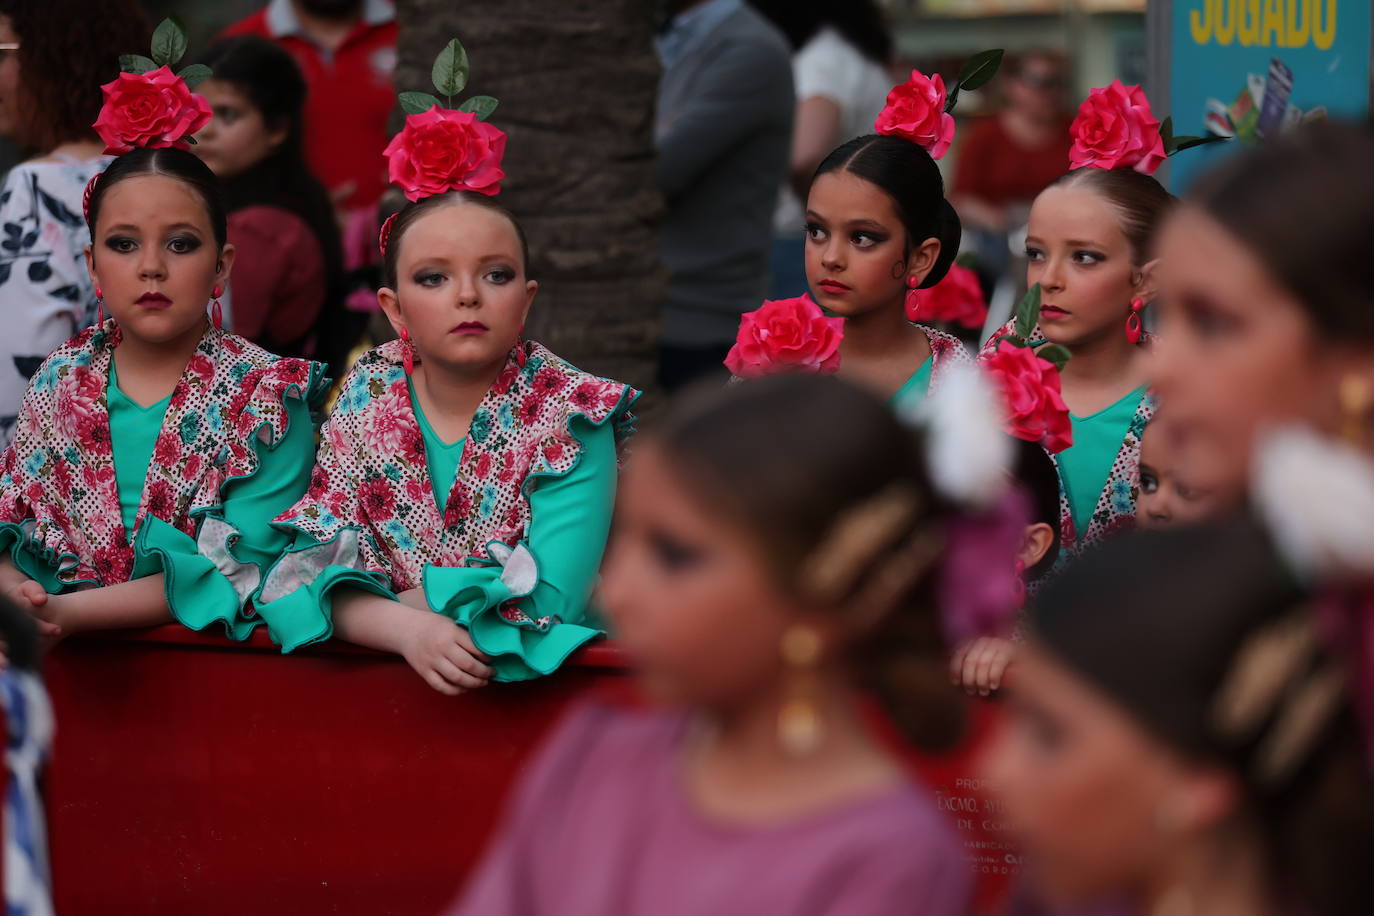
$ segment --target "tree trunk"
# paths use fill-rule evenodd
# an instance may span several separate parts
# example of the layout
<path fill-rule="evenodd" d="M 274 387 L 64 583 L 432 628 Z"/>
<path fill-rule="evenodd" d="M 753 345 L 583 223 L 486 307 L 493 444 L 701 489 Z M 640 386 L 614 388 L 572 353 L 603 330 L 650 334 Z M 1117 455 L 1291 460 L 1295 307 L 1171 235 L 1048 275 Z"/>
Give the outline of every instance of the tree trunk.
<path fill-rule="evenodd" d="M 659 260 L 658 230 L 663 204 L 656 188 L 652 125 L 660 67 L 653 48 L 653 0 L 462 0 L 398 0 L 397 90 L 434 91 L 429 77 L 434 58 L 449 39 L 457 36 L 469 53 L 472 75 L 464 95 L 491 94 L 501 103 L 489 121 L 509 133 L 500 201 L 519 217 L 531 244 L 531 276 L 541 284 L 527 333 L 580 368 L 646 388 L 655 376 L 665 276 Z"/>

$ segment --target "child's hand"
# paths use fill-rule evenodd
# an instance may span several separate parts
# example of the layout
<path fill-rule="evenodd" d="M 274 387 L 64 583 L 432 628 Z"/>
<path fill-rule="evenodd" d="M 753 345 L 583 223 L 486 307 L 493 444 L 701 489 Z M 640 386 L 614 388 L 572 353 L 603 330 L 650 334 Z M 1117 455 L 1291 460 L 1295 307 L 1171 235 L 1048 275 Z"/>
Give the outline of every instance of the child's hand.
<path fill-rule="evenodd" d="M 38 582 L 25 576 L 16 570 L 11 569 L 6 571 L 8 575 L 0 576 L 0 593 L 18 608 L 33 618 L 37 626 L 37 634 L 45 647 L 50 647 L 62 636 L 61 626 L 53 620 L 53 607 L 48 594 Z"/>
<path fill-rule="evenodd" d="M 477 650 L 468 632 L 448 617 L 428 611 L 423 616 L 417 615 L 412 629 L 404 641 L 403 657 L 430 686 L 446 695 L 455 696 L 466 690 L 479 688 L 485 685 L 495 672 L 483 662 L 489 659 Z"/>
<path fill-rule="evenodd" d="M 955 652 L 951 660 L 951 680 L 957 686 L 961 686 L 971 695 L 987 696 L 1000 689 L 1006 670 L 1013 659 L 1015 644 L 1009 640 L 996 637 L 982 637 L 963 644 Z"/>

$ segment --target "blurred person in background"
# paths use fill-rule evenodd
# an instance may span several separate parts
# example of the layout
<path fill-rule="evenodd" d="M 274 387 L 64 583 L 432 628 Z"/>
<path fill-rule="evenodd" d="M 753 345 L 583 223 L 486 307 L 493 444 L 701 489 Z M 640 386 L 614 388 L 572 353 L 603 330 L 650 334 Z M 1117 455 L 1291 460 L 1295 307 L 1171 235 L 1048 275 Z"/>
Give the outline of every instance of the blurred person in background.
<path fill-rule="evenodd" d="M 1156 415 L 1149 424 L 1141 440 L 1139 472 L 1139 494 L 1137 500 L 1137 524 L 1141 527 L 1164 527 L 1195 523 L 1214 516 L 1222 502 L 1214 491 L 1194 485 L 1182 466 L 1175 443 L 1176 433 L 1166 418 Z"/>
<path fill-rule="evenodd" d="M 381 153 L 391 138 L 389 119 L 395 105 L 393 78 L 396 62 L 397 25 L 391 0 L 270 0 L 264 9 L 227 29 L 222 37 L 255 35 L 276 41 L 296 59 L 307 84 L 303 131 L 304 155 L 311 172 L 321 181 L 333 202 L 342 233 L 343 266 L 348 275 L 347 308 L 332 313 L 335 319 L 325 323 L 318 353 L 333 365 L 343 360 L 375 310 L 375 291 L 380 279 L 376 240 L 380 225 L 379 204 L 388 186 Z"/>
<path fill-rule="evenodd" d="M 794 297 L 807 290 L 804 260 L 804 199 L 817 167 L 829 152 L 846 141 L 871 132 L 891 85 L 892 40 L 881 11 L 873 0 L 858 0 L 840 5 L 824 0 L 750 0 L 751 5 L 771 20 L 786 35 L 794 51 L 792 65 L 796 104 L 788 178 L 781 192 L 774 219 L 775 234 L 770 299 Z"/>
<path fill-rule="evenodd" d="M 733 342 L 741 314 L 757 308 L 767 289 L 773 218 L 779 189 L 787 172 L 795 100 L 786 38 L 764 18 L 739 0 L 669 0 L 670 17 L 657 43 L 664 67 L 656 113 L 657 183 L 668 207 L 661 230 L 661 255 L 669 274 L 660 360 L 660 383 L 670 391 L 705 373 L 725 375 L 722 363 Z"/>
<path fill-rule="evenodd" d="M 514 794 L 510 815 L 453 914 L 714 914 L 801 913 L 859 916 L 904 913 L 950 916 L 964 912 L 972 875 L 932 797 L 909 781 L 892 749 L 876 739 L 861 716 L 861 688 L 868 689 L 908 740 L 925 747 L 946 747 L 958 736 L 961 712 L 945 680 L 941 624 L 934 598 L 936 543 L 959 515 L 930 484 L 920 438 L 902 426 L 883 402 L 848 382 L 814 375 L 782 375 L 697 393 L 641 443 L 626 470 L 600 594 L 620 644 L 634 661 L 643 687 L 661 706 L 645 710 L 592 705 L 566 720 Z"/>
<path fill-rule="evenodd" d="M 980 274 L 989 290 L 1006 270 L 1011 260 L 1006 236 L 1026 219 L 1032 200 L 1067 169 L 1071 142 L 1068 130 L 1070 119 L 1064 108 L 1066 69 L 1062 56 L 1048 52 L 1030 52 L 1011 62 L 994 85 L 1004 93 L 1000 111 L 975 123 L 959 149 L 951 197 L 978 253 Z"/>
<path fill-rule="evenodd" d="M 1252 526 L 1230 523 L 1133 533 L 1103 545 L 1049 582 L 1036 601 L 1010 693 L 1010 719 L 990 757 L 988 774 L 1001 789 L 1008 823 L 1019 836 L 1031 879 L 1047 902 L 1073 912 L 1136 914 L 1212 914 L 1350 916 L 1369 912 L 1368 853 L 1374 830 L 1374 784 L 1348 681 L 1309 601 L 1264 535 Z"/>
<path fill-rule="evenodd" d="M 303 72 L 308 89 L 305 105 L 304 150 L 307 161 L 341 211 L 374 210 L 388 184 L 380 156 L 389 140 L 388 119 L 396 101 L 392 81 L 396 58 L 395 46 L 397 31 L 392 4 L 386 0 L 271 0 L 263 10 L 227 28 L 224 36 L 255 35 L 273 40 L 291 53 Z"/>
<path fill-rule="evenodd" d="M 97 297 L 83 259 L 89 235 L 82 215 L 85 185 L 110 162 L 92 128 L 103 104 L 100 86 L 118 77 L 120 54 L 144 52 L 148 42 L 147 23 L 133 0 L 0 0 L 0 135 L 14 142 L 27 158 L 8 172 L 0 198 L 0 383 L 0 448 L 10 442 L 21 399 L 32 374 L 51 351 L 96 319 Z"/>
<path fill-rule="evenodd" d="M 252 35 L 216 41 L 199 59 L 215 73 L 196 88 L 210 102 L 214 115 L 191 148 L 224 183 L 228 209 L 229 240 L 239 252 L 229 284 L 234 332 L 280 355 L 303 355 L 309 349 L 330 365 L 335 377 L 345 370 L 342 352 L 325 353 L 312 344 L 331 342 L 330 325 L 337 325 L 343 278 L 338 226 L 327 193 L 306 167 L 301 151 L 301 117 L 307 86 L 293 58 L 275 43 Z"/>

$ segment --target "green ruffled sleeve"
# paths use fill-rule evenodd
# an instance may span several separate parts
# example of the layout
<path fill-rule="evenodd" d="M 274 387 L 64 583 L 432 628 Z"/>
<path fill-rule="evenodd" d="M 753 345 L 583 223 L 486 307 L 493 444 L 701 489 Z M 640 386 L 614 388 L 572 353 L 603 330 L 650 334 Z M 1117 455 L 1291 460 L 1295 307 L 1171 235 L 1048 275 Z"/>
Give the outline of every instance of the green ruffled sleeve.
<path fill-rule="evenodd" d="M 7 554 L 18 569 L 28 577 L 38 582 L 50 594 L 60 593 L 70 585 L 57 578 L 58 567 L 46 559 L 32 547 L 28 533 L 23 523 L 2 523 L 0 527 L 0 555 Z"/>
<path fill-rule="evenodd" d="M 227 482 L 223 491 L 223 505 L 200 516 L 196 540 L 156 517 L 145 517 L 135 541 L 135 577 L 164 572 L 166 595 L 174 617 L 185 626 L 198 631 L 220 621 L 231 638 L 244 639 L 259 624 L 266 623 L 275 642 L 293 646 L 317 638 L 318 614 L 277 616 L 254 612 L 249 603 L 255 598 L 267 569 L 288 546 L 291 535 L 271 525 L 272 519 L 292 505 L 306 489 L 314 460 L 314 429 L 308 404 L 300 398 L 286 398 L 286 433 L 274 448 L 258 439 L 254 443 L 259 462 L 256 474 Z"/>
<path fill-rule="evenodd" d="M 285 654 L 300 646 L 327 640 L 332 634 L 332 592 L 341 586 L 354 588 L 390 599 L 396 599 L 386 575 L 361 568 L 358 539 L 362 536 L 356 528 L 345 528 L 331 540 L 322 544 L 305 533 L 299 533 L 294 542 L 278 560 L 269 573 L 256 605 L 258 613 L 268 624 L 270 634 Z"/>
<path fill-rule="evenodd" d="M 573 431 L 583 446 L 579 461 L 566 476 L 536 479 L 530 496 L 531 522 L 528 539 L 512 551 L 493 544 L 493 554 L 501 565 L 461 568 L 428 566 L 424 575 L 424 590 L 429 605 L 468 629 L 477 647 L 491 657 L 497 681 L 520 681 L 551 673 L 577 648 L 605 632 L 587 606 L 610 528 L 618 472 L 614 433 L 610 423 L 597 427 L 575 418 Z M 502 613 L 509 604 L 521 614 Z"/>

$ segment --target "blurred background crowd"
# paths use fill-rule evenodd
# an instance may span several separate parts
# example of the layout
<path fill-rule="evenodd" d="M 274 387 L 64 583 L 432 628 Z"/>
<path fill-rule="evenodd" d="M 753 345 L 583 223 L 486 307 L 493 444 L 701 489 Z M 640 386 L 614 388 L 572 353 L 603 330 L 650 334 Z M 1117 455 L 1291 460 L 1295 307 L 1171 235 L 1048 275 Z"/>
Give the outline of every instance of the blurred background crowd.
<path fill-rule="evenodd" d="M 460 34 L 479 62 L 473 89 L 503 98 L 502 126 L 512 135 L 507 202 L 529 227 L 544 299 L 530 332 L 579 365 L 651 389 L 656 380 L 669 390 L 702 373 L 718 371 L 742 312 L 805 291 L 799 197 L 823 155 L 847 138 L 868 132 L 888 90 L 914 67 L 950 75 L 969 54 L 993 45 L 1009 51 L 1002 77 L 961 104 L 956 146 L 940 163 L 966 228 L 965 247 L 999 318 L 1020 291 L 1019 237 L 1031 199 L 1066 166 L 1068 112 L 1089 86 L 1144 80 L 1144 4 L 1135 0 L 1083 3 L 771 0 L 625 0 L 566 11 L 551 22 L 538 2 L 476 4 L 375 0 L 89 0 L 65 5 L 102 28 L 72 30 L 53 5 L 8 4 L 7 37 L 23 43 L 0 65 L 0 125 L 6 159 L 46 193 L 74 208 L 87 176 L 104 161 L 89 125 L 101 100 L 95 87 L 152 22 L 173 13 L 188 27 L 193 55 L 217 73 L 202 89 L 216 112 L 196 148 L 229 188 L 232 240 L 243 253 L 225 303 L 230 328 L 280 353 L 311 353 L 341 375 L 352 351 L 390 335 L 375 306 L 377 225 L 402 202 L 386 185 L 381 149 L 400 124 L 394 91 L 425 86 L 439 35 Z M 30 194 L 11 200 L 0 217 L 24 231 L 0 255 L 0 305 L 9 355 L 0 392 L 0 427 L 8 433 L 28 371 L 95 312 L 95 296 L 80 261 L 83 226 L 47 219 Z M 52 240 L 51 274 L 10 266 L 35 254 L 25 243 L 34 231 Z"/>

